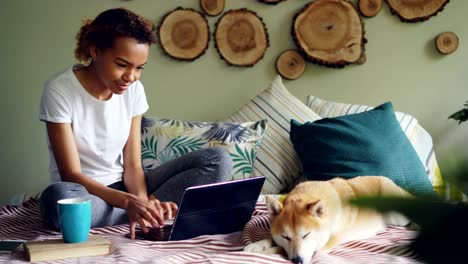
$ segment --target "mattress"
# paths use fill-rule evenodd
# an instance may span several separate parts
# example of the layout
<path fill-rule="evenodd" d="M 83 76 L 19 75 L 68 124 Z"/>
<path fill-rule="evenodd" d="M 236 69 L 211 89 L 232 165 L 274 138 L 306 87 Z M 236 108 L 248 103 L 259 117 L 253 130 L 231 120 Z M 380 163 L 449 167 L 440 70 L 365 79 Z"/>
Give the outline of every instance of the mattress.
<path fill-rule="evenodd" d="M 45 263 L 169 263 L 173 264 L 184 263 L 290 263 L 284 256 L 242 252 L 243 247 L 250 243 L 264 238 L 269 235 L 269 219 L 264 201 L 259 200 L 251 220 L 247 224 L 243 231 L 233 233 L 225 235 L 212 235 L 200 236 L 189 240 L 160 242 L 127 239 L 124 235 L 128 232 L 128 225 L 123 225 L 91 229 L 91 234 L 98 234 L 108 238 L 112 243 L 109 255 L 104 256 L 67 259 Z M 402 227 L 390 226 L 386 230 L 373 237 L 361 240 L 348 242 L 327 251 L 317 252 L 312 260 L 313 264 L 354 263 L 358 264 L 371 263 L 419 263 L 414 254 L 406 246 L 415 237 L 415 232 Z M 39 204 L 37 199 L 31 198 L 20 206 L 6 205 L 0 209 L 0 239 L 47 240 L 45 239 L 61 238 L 60 233 L 47 230 L 39 215 Z M 0 255 L 0 263 L 28 263 L 24 250 L 20 248 L 13 253 Z"/>

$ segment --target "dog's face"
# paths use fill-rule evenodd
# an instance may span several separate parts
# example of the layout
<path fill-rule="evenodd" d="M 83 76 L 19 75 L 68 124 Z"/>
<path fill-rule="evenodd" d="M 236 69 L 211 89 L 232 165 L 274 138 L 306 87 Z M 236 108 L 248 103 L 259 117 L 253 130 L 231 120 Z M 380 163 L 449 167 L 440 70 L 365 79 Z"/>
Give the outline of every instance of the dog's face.
<path fill-rule="evenodd" d="M 323 224 L 322 215 L 323 217 L 323 206 L 320 200 L 308 203 L 290 201 L 284 206 L 274 199 L 268 197 L 267 201 L 267 206 L 270 217 L 271 235 L 276 244 L 285 250 L 290 260 L 296 263 L 309 263 L 315 252 L 323 247 L 329 239 L 330 235 L 330 231 L 322 228 Z"/>

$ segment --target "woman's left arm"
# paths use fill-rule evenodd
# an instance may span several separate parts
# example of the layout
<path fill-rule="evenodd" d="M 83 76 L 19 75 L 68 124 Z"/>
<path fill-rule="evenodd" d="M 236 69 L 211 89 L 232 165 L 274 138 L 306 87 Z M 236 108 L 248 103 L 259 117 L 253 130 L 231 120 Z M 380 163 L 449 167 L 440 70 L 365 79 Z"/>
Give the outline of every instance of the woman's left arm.
<path fill-rule="evenodd" d="M 172 202 L 161 202 L 152 194 L 148 197 L 146 183 L 141 161 L 141 124 L 142 116 L 140 115 L 132 118 L 132 122 L 129 137 L 123 151 L 124 169 L 123 179 L 126 187 L 129 192 L 149 202 L 157 211 L 163 220 L 170 219 L 174 217 L 178 209 L 177 205 Z M 131 222 L 131 229 L 135 224 Z"/>
<path fill-rule="evenodd" d="M 148 197 L 145 179 L 141 161 L 141 125 L 142 115 L 139 115 L 132 118 L 131 126 L 129 136 L 126 144 L 123 150 L 123 157 L 124 167 L 123 180 L 126 187 L 129 193 L 133 194 L 141 198 L 141 199 L 148 200 Z"/>

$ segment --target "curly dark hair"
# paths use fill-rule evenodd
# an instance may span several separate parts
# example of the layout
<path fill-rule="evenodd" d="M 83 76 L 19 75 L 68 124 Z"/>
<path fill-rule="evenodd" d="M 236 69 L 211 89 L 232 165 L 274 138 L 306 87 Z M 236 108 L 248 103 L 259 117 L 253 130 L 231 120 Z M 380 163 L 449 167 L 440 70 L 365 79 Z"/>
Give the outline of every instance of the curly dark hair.
<path fill-rule="evenodd" d="M 100 49 L 112 48 L 115 38 L 122 37 L 130 37 L 136 39 L 139 43 L 150 44 L 157 42 L 153 33 L 154 27 L 152 22 L 124 8 L 117 8 L 107 10 L 101 13 L 93 20 L 85 20 L 83 25 L 76 36 L 77 44 L 75 51 L 75 56 L 80 62 L 89 63 L 92 59 L 88 48 L 93 45 Z"/>

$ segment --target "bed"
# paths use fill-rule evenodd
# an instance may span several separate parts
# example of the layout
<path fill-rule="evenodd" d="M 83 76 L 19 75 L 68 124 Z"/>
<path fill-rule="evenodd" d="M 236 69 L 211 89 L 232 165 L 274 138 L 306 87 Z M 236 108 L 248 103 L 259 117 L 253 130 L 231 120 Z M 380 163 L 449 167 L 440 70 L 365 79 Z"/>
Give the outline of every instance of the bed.
<path fill-rule="evenodd" d="M 48 263 L 188 263 L 291 263 L 283 256 L 242 252 L 243 247 L 247 244 L 265 238 L 269 233 L 269 219 L 264 201 L 265 196 L 261 195 L 251 220 L 246 225 L 243 231 L 224 235 L 214 235 L 200 236 L 189 240 L 165 242 L 157 242 L 127 239 L 123 236 L 128 232 L 128 225 L 123 225 L 92 229 L 90 234 L 100 234 L 112 241 L 110 255 L 94 257 L 74 258 L 53 261 Z M 337 263 L 419 263 L 414 254 L 405 247 L 415 235 L 414 231 L 399 227 L 389 226 L 386 231 L 382 232 L 371 238 L 346 243 L 326 252 L 317 252 L 312 260 L 313 264 L 324 263 L 330 264 Z M 37 199 L 31 198 L 19 206 L 7 205 L 0 209 L 0 239 L 46 240 L 47 239 L 60 238 L 60 233 L 47 230 L 39 215 L 39 204 Z M 19 249 L 11 254 L 0 255 L 0 263 L 28 263 L 23 247 Z"/>
<path fill-rule="evenodd" d="M 301 163 L 290 140 L 290 120 L 294 119 L 303 123 L 327 117 L 332 117 L 352 114 L 370 110 L 371 106 L 344 104 L 309 96 L 307 106 L 291 94 L 282 82 L 281 77 L 277 76 L 270 86 L 229 117 L 223 122 L 233 122 L 250 133 L 241 140 L 221 144 L 240 164 L 235 164 L 233 179 L 247 177 L 251 175 L 265 175 L 266 181 L 261 193 L 268 194 L 276 194 L 283 193 L 300 181 L 303 175 Z M 173 242 L 131 241 L 124 236 L 128 231 L 128 225 L 92 229 L 90 233 L 103 235 L 112 241 L 110 254 L 106 256 L 63 260 L 55 263 L 291 263 L 283 256 L 242 252 L 245 245 L 269 236 L 269 220 L 265 204 L 265 195 L 261 195 L 252 218 L 242 231 L 225 235 L 202 236 L 188 240 Z M 313 264 L 320 263 L 420 263 L 413 252 L 406 247 L 415 236 L 415 232 L 401 227 L 389 226 L 385 231 L 367 239 L 349 242 L 325 252 L 317 252 L 312 260 Z M 149 170 L 181 153 L 170 151 L 169 144 L 180 137 L 189 137 L 208 146 L 219 144 L 220 140 L 211 141 L 204 136 L 213 128 L 224 127 L 225 123 L 220 124 L 212 122 L 191 122 L 150 118 L 143 121 L 142 128 L 142 159 L 145 170 Z M 44 240 L 61 237 L 59 233 L 46 230 L 39 216 L 39 207 L 37 196 L 28 196 L 28 200 L 19 205 L 6 205 L 0 209 L 0 239 Z M 437 191 L 443 185 L 433 149 L 432 140 L 428 132 L 423 129 L 415 118 L 405 113 L 395 112 L 396 119 L 404 132 L 423 166 L 422 170 L 427 182 Z M 0 263 L 20 263 L 27 262 L 24 250 L 20 249 L 9 255 L 0 255 Z M 439 191 L 440 196 L 447 198 L 447 194 L 454 193 Z M 166 131 L 181 131 L 182 134 L 161 133 Z M 246 163 L 242 158 L 251 158 Z M 360 174 L 364 175 L 384 175 L 382 174 Z M 188 127 L 194 130 L 187 133 Z"/>

